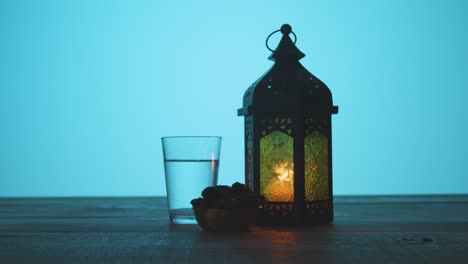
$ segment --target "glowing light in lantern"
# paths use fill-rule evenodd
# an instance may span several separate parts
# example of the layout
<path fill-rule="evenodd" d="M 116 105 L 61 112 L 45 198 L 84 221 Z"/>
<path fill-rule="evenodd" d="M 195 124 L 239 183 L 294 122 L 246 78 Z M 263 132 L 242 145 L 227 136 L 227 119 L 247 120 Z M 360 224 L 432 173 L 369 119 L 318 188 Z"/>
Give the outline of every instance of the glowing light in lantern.
<path fill-rule="evenodd" d="M 285 202 L 289 202 L 294 200 L 294 189 L 293 185 L 294 181 L 293 163 L 283 162 L 273 167 L 272 172 L 275 177 L 273 182 L 266 188 L 265 193 L 267 200 L 272 201 Z"/>
<path fill-rule="evenodd" d="M 288 164 L 287 162 L 276 166 L 275 165 L 274 171 L 275 177 L 276 175 L 279 180 L 284 181 L 292 182 L 293 179 L 294 171 L 287 168 Z"/>

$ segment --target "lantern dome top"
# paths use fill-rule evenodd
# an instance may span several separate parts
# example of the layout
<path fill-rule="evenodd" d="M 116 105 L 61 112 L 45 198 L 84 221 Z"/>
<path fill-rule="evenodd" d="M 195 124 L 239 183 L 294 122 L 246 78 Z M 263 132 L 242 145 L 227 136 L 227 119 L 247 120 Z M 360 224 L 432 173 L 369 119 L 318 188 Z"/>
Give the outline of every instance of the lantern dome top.
<path fill-rule="evenodd" d="M 269 71 L 268 71 L 248 88 L 243 97 L 243 107 L 238 110 L 238 115 L 248 115 L 258 113 L 299 113 L 322 114 L 336 114 L 338 111 L 338 107 L 333 105 L 332 94 L 326 85 L 302 66 L 298 61 L 306 55 L 295 46 L 296 36 L 290 25 L 284 24 L 280 29 L 275 31 L 268 36 L 266 42 L 267 48 L 273 52 L 268 59 L 276 62 Z M 280 42 L 275 50 L 270 49 L 268 45 L 269 38 L 276 32 L 281 32 L 283 35 Z M 295 38 L 294 43 L 288 35 L 292 33 Z"/>
<path fill-rule="evenodd" d="M 298 61 L 306 55 L 300 51 L 295 45 L 297 39 L 295 34 L 292 30 L 291 26 L 288 24 L 283 24 L 280 30 L 275 31 L 269 35 L 266 41 L 266 45 L 269 50 L 273 52 L 270 56 L 269 59 L 273 61 L 285 60 L 294 60 Z M 268 45 L 268 41 L 271 36 L 277 32 L 281 32 L 283 35 L 280 42 L 278 46 L 275 50 L 270 49 Z M 289 36 L 291 32 L 295 38 L 294 43 Z"/>

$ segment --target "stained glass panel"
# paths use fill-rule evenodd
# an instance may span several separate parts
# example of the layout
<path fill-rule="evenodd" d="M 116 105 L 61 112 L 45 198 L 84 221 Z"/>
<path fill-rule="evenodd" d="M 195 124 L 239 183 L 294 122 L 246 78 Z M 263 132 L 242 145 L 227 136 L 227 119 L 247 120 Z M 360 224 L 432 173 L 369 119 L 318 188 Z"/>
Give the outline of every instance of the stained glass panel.
<path fill-rule="evenodd" d="M 274 131 L 260 139 L 260 192 L 266 197 L 268 201 L 286 202 L 290 202 L 294 201 L 294 179 L 293 146 L 293 138 L 279 131 Z"/>
<path fill-rule="evenodd" d="M 328 160 L 328 140 L 325 135 L 317 131 L 313 131 L 305 138 L 304 143 L 305 165 L 305 197 L 306 201 L 321 200 L 325 200 L 329 199 L 329 183 Z"/>

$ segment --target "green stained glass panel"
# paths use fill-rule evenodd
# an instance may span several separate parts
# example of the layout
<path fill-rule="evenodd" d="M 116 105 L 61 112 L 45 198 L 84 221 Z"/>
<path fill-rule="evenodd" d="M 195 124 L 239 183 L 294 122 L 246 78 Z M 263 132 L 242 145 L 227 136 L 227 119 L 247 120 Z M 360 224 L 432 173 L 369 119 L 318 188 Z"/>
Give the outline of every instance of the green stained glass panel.
<path fill-rule="evenodd" d="M 314 131 L 306 137 L 304 142 L 305 166 L 305 198 L 307 201 L 320 200 L 325 200 L 329 199 L 329 183 L 328 160 L 328 138 L 320 132 Z"/>
<path fill-rule="evenodd" d="M 293 146 L 293 138 L 279 131 L 275 131 L 260 139 L 260 191 L 269 201 L 288 202 L 294 201 L 294 179 Z"/>

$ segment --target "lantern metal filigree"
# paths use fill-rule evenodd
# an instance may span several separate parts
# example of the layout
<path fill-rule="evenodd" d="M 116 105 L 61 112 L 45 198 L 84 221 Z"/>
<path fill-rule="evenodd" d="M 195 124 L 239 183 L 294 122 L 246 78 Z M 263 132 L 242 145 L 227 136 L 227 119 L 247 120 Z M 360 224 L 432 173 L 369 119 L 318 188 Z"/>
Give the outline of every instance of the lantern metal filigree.
<path fill-rule="evenodd" d="M 326 85 L 302 66 L 299 60 L 305 56 L 295 45 L 289 36 L 291 32 L 296 37 L 289 25 L 285 24 L 267 37 L 267 48 L 269 37 L 274 33 L 280 31 L 283 35 L 278 46 L 268 59 L 275 61 L 273 67 L 249 87 L 243 96 L 243 107 L 238 110 L 238 116 L 245 116 L 245 183 L 256 192 L 264 195 L 267 201 L 259 210 L 259 223 L 274 225 L 311 225 L 321 223 L 330 223 L 333 218 L 331 115 L 338 113 L 338 107 L 333 105 L 332 94 Z"/>

